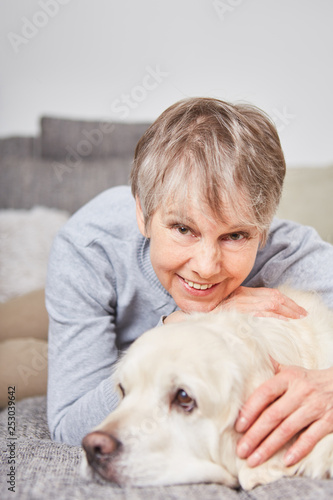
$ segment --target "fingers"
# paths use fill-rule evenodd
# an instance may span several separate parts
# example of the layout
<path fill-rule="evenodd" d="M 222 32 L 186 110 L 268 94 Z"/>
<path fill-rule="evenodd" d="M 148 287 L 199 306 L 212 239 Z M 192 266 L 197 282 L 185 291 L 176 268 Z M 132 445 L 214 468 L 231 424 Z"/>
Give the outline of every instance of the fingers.
<path fill-rule="evenodd" d="M 264 462 L 275 453 L 293 437 L 311 422 L 310 418 L 304 420 L 302 414 L 304 413 L 300 410 L 297 410 L 289 416 L 287 417 L 288 411 L 283 408 L 272 408 L 271 415 L 274 415 L 269 423 L 265 418 L 262 424 L 263 427 L 253 440 L 249 436 L 250 442 L 249 453 L 247 462 L 249 466 L 253 467 L 259 465 Z M 265 430 L 268 437 L 260 443 L 260 438 L 262 439 L 262 435 Z M 273 432 L 270 423 L 275 428 Z M 256 446 L 257 442 L 261 444 L 257 447 Z M 269 413 L 266 419 L 270 418 Z"/>
<path fill-rule="evenodd" d="M 317 443 L 324 437 L 332 431 L 332 422 L 322 419 L 312 422 L 312 419 L 309 415 L 306 419 L 304 411 L 301 409 L 296 411 L 282 422 L 256 449 L 254 445 L 255 452 L 248 454 L 247 462 L 250 467 L 254 467 L 263 463 L 275 453 L 293 437 L 298 433 L 302 431 L 295 443 L 288 449 L 284 456 L 284 462 L 287 467 L 293 465 L 310 453 Z M 277 412 L 276 417 L 276 421 L 280 420 Z M 248 450 L 251 450 L 252 443 L 250 444 Z M 308 425 L 309 427 L 303 431 Z"/>
<path fill-rule="evenodd" d="M 247 458 L 248 466 L 256 466 L 264 462 L 295 436 L 299 434 L 298 438 L 287 451 L 284 458 L 286 466 L 293 465 L 306 456 L 321 439 L 333 430 L 332 368 L 325 370 L 306 370 L 299 367 L 285 367 L 275 362 L 279 373 L 259 387 L 248 400 L 241 411 L 235 427 L 238 432 L 246 432 L 237 444 L 237 452 L 240 458 Z"/>
<path fill-rule="evenodd" d="M 277 295 L 273 300 L 272 306 L 272 310 L 288 318 L 298 319 L 307 315 L 307 311 L 296 303 L 290 298 L 288 296 L 284 295 L 279 292 L 280 295 Z"/>
<path fill-rule="evenodd" d="M 283 377 L 275 376 L 264 383 L 256 389 L 244 405 L 241 410 L 235 426 L 237 432 L 245 432 L 250 427 L 263 411 L 270 404 L 283 394 L 284 394 L 288 387 L 288 381 Z M 280 369 L 281 365 L 270 356 L 275 372 L 276 372 Z"/>
<path fill-rule="evenodd" d="M 306 310 L 297 304 L 289 297 L 283 294 L 278 289 L 262 288 L 252 288 L 239 286 L 226 300 L 223 301 L 221 305 L 223 309 L 228 309 L 235 308 L 242 312 L 249 313 L 255 316 L 268 317 L 275 317 L 281 319 L 299 319 L 306 316 L 307 314 Z"/>
<path fill-rule="evenodd" d="M 326 419 L 322 419 L 316 421 L 306 430 L 302 433 L 296 441 L 287 451 L 284 457 L 284 461 L 286 466 L 290 466 L 295 464 L 311 452 L 315 445 L 324 437 L 332 431 L 332 423 Z M 331 419 L 333 422 L 333 412 L 331 412 Z"/>
<path fill-rule="evenodd" d="M 248 431 L 239 441 L 237 447 L 237 452 L 240 458 L 247 458 L 266 436 L 287 414 L 287 410 L 281 411 L 273 405 L 268 407 L 275 401 L 286 391 L 288 386 L 286 382 L 275 376 L 257 389 L 248 400 L 242 408 L 235 427 L 237 432 L 243 432 Z M 267 409 L 264 413 L 265 407 Z"/>

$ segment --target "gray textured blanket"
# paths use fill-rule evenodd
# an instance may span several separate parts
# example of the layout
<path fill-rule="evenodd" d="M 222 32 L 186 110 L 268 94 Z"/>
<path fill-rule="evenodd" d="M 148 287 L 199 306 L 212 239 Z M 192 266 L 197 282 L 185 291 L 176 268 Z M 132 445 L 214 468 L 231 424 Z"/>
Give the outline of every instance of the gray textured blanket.
<path fill-rule="evenodd" d="M 178 499 L 211 500 L 223 499 L 228 500 L 275 500 L 295 499 L 310 500 L 324 500 L 333 499 L 333 480 L 316 481 L 299 478 L 284 479 L 263 487 L 258 487 L 251 491 L 233 490 L 218 484 L 204 484 L 143 488 L 122 488 L 102 480 L 93 482 L 80 477 L 79 466 L 82 454 L 81 448 L 51 442 L 46 420 L 46 398 L 36 397 L 17 402 L 15 406 L 15 432 L 13 436 L 10 435 L 12 419 L 8 428 L 9 419 L 8 408 L 4 409 L 0 414 L 1 461 L 0 468 L 0 500 L 14 499 L 45 500 L 60 500 L 64 499 L 77 500 L 95 499 L 138 500 L 174 500 Z"/>

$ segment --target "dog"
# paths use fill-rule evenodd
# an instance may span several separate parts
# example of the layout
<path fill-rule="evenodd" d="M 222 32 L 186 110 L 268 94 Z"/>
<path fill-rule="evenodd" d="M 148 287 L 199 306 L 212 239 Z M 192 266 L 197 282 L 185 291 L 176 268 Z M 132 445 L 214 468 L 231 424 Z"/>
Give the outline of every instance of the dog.
<path fill-rule="evenodd" d="M 114 382 L 121 398 L 119 406 L 106 419 L 84 438 L 82 443 L 86 456 L 82 470 L 92 469 L 105 479 L 121 485 L 144 486 L 208 482 L 221 483 L 230 487 L 241 487 L 246 490 L 274 481 L 284 476 L 302 475 L 312 478 L 333 478 L 333 433 L 324 437 L 306 457 L 293 466 L 285 467 L 282 458 L 287 445 L 263 464 L 252 468 L 236 455 L 236 445 L 241 435 L 235 431 L 234 425 L 242 405 L 258 386 L 275 374 L 271 356 L 281 364 L 301 366 L 308 369 L 325 369 L 333 365 L 333 311 L 329 311 L 316 295 L 297 291 L 282 290 L 309 312 L 305 318 L 286 321 L 274 318 L 256 317 L 232 311 L 189 315 L 189 319 L 181 323 L 160 326 L 146 332 L 133 343 L 118 363 L 114 376 Z"/>

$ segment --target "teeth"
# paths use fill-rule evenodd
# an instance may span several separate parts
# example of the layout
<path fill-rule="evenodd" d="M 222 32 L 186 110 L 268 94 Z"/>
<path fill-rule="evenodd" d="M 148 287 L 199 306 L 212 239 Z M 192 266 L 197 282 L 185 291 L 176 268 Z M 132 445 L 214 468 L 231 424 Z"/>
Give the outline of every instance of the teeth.
<path fill-rule="evenodd" d="M 195 283 L 184 278 L 184 281 L 191 287 L 199 290 L 205 290 L 210 288 L 214 285 L 210 284 L 207 284 L 201 285 L 197 283 Z"/>

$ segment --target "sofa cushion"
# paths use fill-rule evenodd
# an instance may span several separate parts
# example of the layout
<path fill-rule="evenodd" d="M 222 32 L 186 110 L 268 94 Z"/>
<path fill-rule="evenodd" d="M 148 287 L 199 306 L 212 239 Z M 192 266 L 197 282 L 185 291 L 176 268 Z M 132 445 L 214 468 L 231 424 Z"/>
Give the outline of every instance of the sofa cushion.
<path fill-rule="evenodd" d="M 114 186 L 128 183 L 131 166 L 131 159 L 115 158 L 100 160 L 83 161 L 72 158 L 65 160 L 51 160 L 27 158 L 23 160 L 13 157 L 9 157 L 0 162 L 0 175 L 2 179 L 0 186 L 0 192 L 1 208 L 29 209 L 36 205 L 66 210 L 71 214 L 92 198 L 104 190 Z"/>
<path fill-rule="evenodd" d="M 42 117 L 41 122 L 41 153 L 44 158 L 59 160 L 63 160 L 69 156 L 81 161 L 90 160 L 95 158 L 120 157 L 128 157 L 133 158 L 136 145 L 138 141 L 148 127 L 148 123 L 136 123 L 131 124 L 96 121 L 85 121 L 46 117 Z"/>

